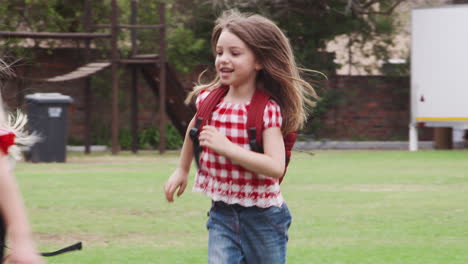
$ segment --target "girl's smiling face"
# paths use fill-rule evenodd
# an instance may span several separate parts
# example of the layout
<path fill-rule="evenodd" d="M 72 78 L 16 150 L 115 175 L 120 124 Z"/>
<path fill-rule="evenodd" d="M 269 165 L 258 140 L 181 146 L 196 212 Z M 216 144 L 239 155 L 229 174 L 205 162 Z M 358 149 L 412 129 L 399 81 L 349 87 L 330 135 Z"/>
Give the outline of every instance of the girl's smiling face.
<path fill-rule="evenodd" d="M 256 62 L 255 56 L 251 49 L 237 36 L 229 31 L 224 29 L 221 33 L 217 42 L 216 49 L 216 54 L 215 67 L 221 79 L 221 84 L 237 87 L 248 85 L 255 85 L 255 82 L 257 71 L 261 69 L 261 65 Z"/>

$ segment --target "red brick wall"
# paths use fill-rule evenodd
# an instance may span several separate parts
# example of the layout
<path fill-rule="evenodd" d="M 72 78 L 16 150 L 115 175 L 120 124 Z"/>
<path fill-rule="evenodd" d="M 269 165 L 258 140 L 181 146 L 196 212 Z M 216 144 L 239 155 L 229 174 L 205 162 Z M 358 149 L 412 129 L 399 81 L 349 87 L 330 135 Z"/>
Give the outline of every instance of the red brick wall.
<path fill-rule="evenodd" d="M 330 78 L 329 89 L 333 89 L 339 96 L 339 103 L 332 107 L 326 116 L 321 118 L 322 125 L 316 136 L 322 138 L 341 140 L 404 140 L 408 139 L 409 107 L 409 77 L 357 76 L 334 76 Z M 58 92 L 72 97 L 74 102 L 69 109 L 69 136 L 79 141 L 83 139 L 84 129 L 84 106 L 83 91 L 84 83 L 83 79 L 60 83 L 45 83 L 35 82 L 30 79 L 51 77 L 69 72 L 84 64 L 82 60 L 83 51 L 72 49 L 57 49 L 51 54 L 42 50 L 38 50 L 37 64 L 25 63 L 14 68 L 21 79 L 9 81 L 1 90 L 2 95 L 11 108 L 24 108 L 24 95 L 39 92 Z M 94 97 L 92 103 L 94 133 L 102 133 L 96 130 L 107 129 L 110 137 L 111 111 L 111 74 L 109 69 L 97 74 L 93 79 L 93 88 Z M 157 127 L 158 116 L 157 112 L 158 108 L 156 97 L 139 74 L 139 128 Z M 130 70 L 121 66 L 119 106 L 120 110 L 120 127 L 130 129 Z M 197 81 L 198 73 L 180 75 L 181 82 L 188 87 Z M 421 129 L 420 134 L 420 139 L 432 139 L 432 129 Z M 93 61 L 97 60 L 101 55 L 93 54 Z"/>
<path fill-rule="evenodd" d="M 345 140 L 407 140 L 408 138 L 410 85 L 408 77 L 364 76 L 334 76 L 330 79 L 328 89 L 335 93 L 338 100 L 336 104 L 330 107 L 329 111 L 325 116 L 320 118 L 323 126 L 318 132 L 316 136 L 322 138 Z M 432 139 L 432 130 L 423 127 L 420 131 L 420 139 Z"/>

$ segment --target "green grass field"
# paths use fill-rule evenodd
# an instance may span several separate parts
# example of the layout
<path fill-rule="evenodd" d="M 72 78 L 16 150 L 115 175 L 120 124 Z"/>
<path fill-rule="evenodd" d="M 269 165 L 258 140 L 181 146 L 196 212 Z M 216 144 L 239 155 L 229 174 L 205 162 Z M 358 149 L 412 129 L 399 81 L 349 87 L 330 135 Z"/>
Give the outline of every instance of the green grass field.
<path fill-rule="evenodd" d="M 373 264 L 464 264 L 468 263 L 468 151 L 420 151 L 415 153 L 400 151 L 318 151 L 310 154 L 295 152 L 283 186 L 283 192 L 293 215 L 288 252 L 288 263 Z M 104 154 L 83 155 L 70 153 L 66 164 L 42 164 L 20 163 L 15 170 L 28 210 L 39 249 L 49 251 L 79 241 L 84 243 L 84 250 L 47 259 L 48 263 L 136 263 L 206 263 L 207 234 L 205 226 L 210 200 L 205 196 L 190 192 L 191 184 L 186 193 L 172 204 L 166 203 L 162 190 L 164 182 L 176 166 L 178 153 L 173 152 L 162 156 L 154 152 L 144 152 L 136 156 L 125 153 L 115 156 Z"/>

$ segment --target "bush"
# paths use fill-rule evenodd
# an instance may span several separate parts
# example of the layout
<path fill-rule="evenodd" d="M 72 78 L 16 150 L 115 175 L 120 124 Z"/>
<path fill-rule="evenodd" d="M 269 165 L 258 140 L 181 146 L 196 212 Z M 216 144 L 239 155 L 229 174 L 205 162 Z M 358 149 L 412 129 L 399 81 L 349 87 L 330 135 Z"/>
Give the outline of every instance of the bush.
<path fill-rule="evenodd" d="M 159 141 L 159 132 L 156 128 L 152 127 L 142 130 L 139 134 L 139 147 L 143 149 L 154 148 L 158 145 Z"/>
<path fill-rule="evenodd" d="M 159 146 L 159 128 L 155 127 L 151 127 L 143 130 L 139 133 L 139 147 L 143 149 L 153 148 L 154 149 Z M 183 140 L 176 128 L 171 124 L 166 125 L 166 145 L 167 149 L 177 149 L 181 147 L 183 143 Z"/>
<path fill-rule="evenodd" d="M 158 148 L 159 144 L 159 129 L 156 127 L 150 127 L 142 130 L 138 133 L 138 144 L 140 149 L 154 149 Z M 171 123 L 166 126 L 166 149 L 180 149 L 183 143 L 183 139 L 180 135 L 177 130 Z M 111 146 L 111 140 L 110 138 L 111 134 L 109 129 L 102 129 L 98 131 L 93 131 L 93 144 L 97 144 Z M 131 130 L 127 128 L 122 128 L 119 132 L 119 144 L 122 150 L 127 150 L 131 149 L 132 145 L 132 137 Z M 85 143 L 81 140 L 70 136 L 69 143 L 71 145 L 81 145 Z M 108 135 L 105 137 L 102 135 Z"/>
<path fill-rule="evenodd" d="M 170 149 L 180 149 L 183 144 L 183 139 L 175 127 L 171 124 L 168 124 L 166 128 L 166 140 L 167 148 Z"/>
<path fill-rule="evenodd" d="M 122 150 L 123 149 L 130 149 L 132 145 L 132 137 L 131 133 L 129 129 L 124 128 L 119 131 L 119 144 Z"/>

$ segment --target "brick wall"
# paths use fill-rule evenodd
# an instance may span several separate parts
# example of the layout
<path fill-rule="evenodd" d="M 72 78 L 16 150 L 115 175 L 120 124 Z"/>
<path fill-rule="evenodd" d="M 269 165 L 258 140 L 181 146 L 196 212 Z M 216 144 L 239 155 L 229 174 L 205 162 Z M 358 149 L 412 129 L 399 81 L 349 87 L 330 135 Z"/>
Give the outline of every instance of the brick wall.
<path fill-rule="evenodd" d="M 322 125 L 316 136 L 322 138 L 341 140 L 406 140 L 408 136 L 409 112 L 409 77 L 358 76 L 331 76 L 328 89 L 335 91 L 339 98 L 338 103 L 332 107 L 326 115 L 320 118 Z M 69 109 L 69 134 L 72 140 L 79 141 L 83 139 L 84 129 L 84 83 L 83 79 L 60 83 L 42 83 L 31 80 L 37 78 L 46 78 L 70 72 L 83 64 L 82 58 L 83 51 L 75 49 L 58 49 L 51 53 L 41 50 L 37 51 L 37 64 L 24 63 L 14 68 L 21 79 L 12 80 L 6 83 L 2 89 L 2 95 L 11 108 L 19 107 L 24 109 L 24 95 L 39 92 L 58 92 L 72 97 L 74 102 Z M 109 69 L 95 75 L 92 82 L 93 96 L 92 106 L 93 110 L 92 122 L 93 126 L 93 133 L 99 137 L 110 136 L 111 118 L 111 74 Z M 138 120 L 140 128 L 156 127 L 158 123 L 158 110 L 157 99 L 140 75 L 139 80 L 139 113 Z M 122 66 L 121 70 L 119 103 L 120 113 L 120 127 L 130 129 L 130 71 Z M 179 75 L 181 82 L 189 88 L 197 79 L 198 73 Z M 425 140 L 432 138 L 432 129 L 424 128 L 420 130 L 420 139 Z M 101 56 L 95 52 L 93 62 Z"/>
<path fill-rule="evenodd" d="M 337 101 L 329 110 L 326 115 L 320 118 L 323 125 L 319 130 L 316 136 L 320 138 L 347 140 L 408 140 L 410 88 L 409 77 L 365 76 L 334 76 L 330 78 L 328 90 L 336 95 Z M 420 128 L 420 139 L 427 140 L 432 138 L 432 130 L 428 128 Z"/>

